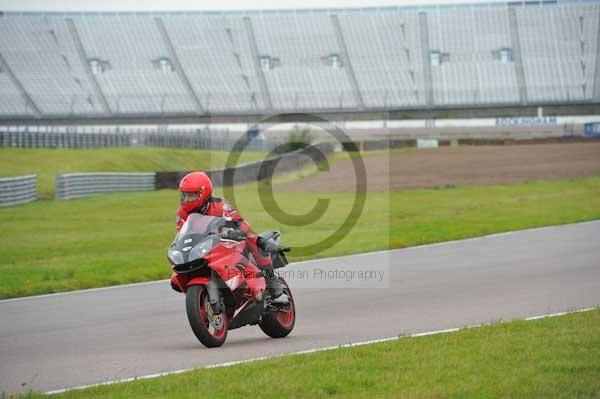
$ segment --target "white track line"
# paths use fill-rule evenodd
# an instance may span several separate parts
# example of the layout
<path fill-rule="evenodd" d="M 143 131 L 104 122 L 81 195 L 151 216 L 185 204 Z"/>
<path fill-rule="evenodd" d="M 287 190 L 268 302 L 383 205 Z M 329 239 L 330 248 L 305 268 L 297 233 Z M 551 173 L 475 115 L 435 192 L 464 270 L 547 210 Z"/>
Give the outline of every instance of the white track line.
<path fill-rule="evenodd" d="M 94 288 L 69 291 L 46 294 L 29 296 L 23 297 L 12 298 L 0 300 L 0 304 L 9 302 L 40 299 L 44 298 L 71 295 L 90 293 L 115 289 L 139 286 L 156 284 L 169 282 L 169 278 L 164 280 L 158 280 L 126 284 Z"/>
<path fill-rule="evenodd" d="M 196 368 L 191 368 L 152 374 L 109 381 L 93 384 L 73 387 L 50 391 L 44 393 L 50 395 L 63 393 L 74 390 L 78 390 L 141 380 L 150 379 L 205 369 L 227 367 L 287 356 L 301 355 L 338 349 L 355 347 L 384 342 L 393 341 L 406 338 L 414 338 L 442 334 L 457 332 L 462 330 L 482 327 L 490 324 L 478 324 L 465 327 L 445 329 L 411 334 L 409 335 L 384 338 L 317 348 L 294 352 L 269 356 L 265 356 L 242 360 L 214 364 Z M 596 309 L 595 307 L 576 310 L 528 317 L 523 320 L 529 321 L 561 316 L 569 314 L 587 312 Z"/>
<path fill-rule="evenodd" d="M 457 240 L 446 241 L 403 248 L 387 250 L 383 250 L 346 255 L 334 257 L 320 258 L 300 261 L 289 263 L 292 265 L 313 262 L 325 262 L 332 259 L 341 259 L 351 257 L 358 257 L 386 253 L 390 254 L 402 251 L 420 250 L 438 246 L 442 246 L 505 236 L 509 236 L 516 233 L 522 233 L 534 231 L 593 223 L 600 223 L 600 219 L 581 222 L 558 225 L 545 226 L 527 229 L 495 233 L 488 235 Z M 170 282 L 168 278 L 163 280 L 158 280 L 95 288 L 78 290 L 38 295 L 14 298 L 0 300 L 0 304 L 7 302 L 30 300 L 42 298 L 70 295 L 115 289 L 156 284 Z"/>

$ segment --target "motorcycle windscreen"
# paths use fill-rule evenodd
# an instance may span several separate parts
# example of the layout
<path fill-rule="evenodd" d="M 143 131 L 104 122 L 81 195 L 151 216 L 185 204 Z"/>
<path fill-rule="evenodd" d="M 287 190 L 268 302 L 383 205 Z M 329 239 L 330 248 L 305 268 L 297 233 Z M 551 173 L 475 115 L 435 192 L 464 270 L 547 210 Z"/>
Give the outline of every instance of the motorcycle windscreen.
<path fill-rule="evenodd" d="M 209 253 L 216 244 L 220 241 L 219 234 L 219 228 L 223 226 L 226 222 L 224 218 L 218 217 L 206 216 L 198 214 L 191 214 L 188 218 L 177 235 L 174 242 L 168 250 L 168 257 L 174 265 L 184 265 L 197 260 Z"/>
<path fill-rule="evenodd" d="M 178 234 L 177 242 L 187 236 L 193 235 L 206 236 L 212 233 L 218 233 L 220 227 L 224 226 L 226 222 L 224 218 L 220 217 L 208 216 L 200 214 L 192 213 L 188 217 Z"/>

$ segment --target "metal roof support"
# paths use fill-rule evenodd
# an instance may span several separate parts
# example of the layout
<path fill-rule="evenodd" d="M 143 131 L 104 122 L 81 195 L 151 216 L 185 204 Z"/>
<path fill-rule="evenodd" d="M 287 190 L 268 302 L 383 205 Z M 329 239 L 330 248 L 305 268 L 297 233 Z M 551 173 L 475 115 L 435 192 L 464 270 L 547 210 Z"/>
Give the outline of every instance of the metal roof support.
<path fill-rule="evenodd" d="M 260 88 L 263 99 L 264 105 L 267 110 L 272 110 L 273 107 L 271 97 L 262 68 L 261 67 L 259 58 L 258 49 L 256 42 L 253 26 L 250 17 L 246 16 L 244 19 L 244 23 L 246 31 L 250 44 L 252 57 L 254 58 L 253 62 L 255 69 L 255 73 L 259 80 Z"/>
<path fill-rule="evenodd" d="M 509 13 L 509 22 L 512 47 L 512 51 L 513 59 L 519 92 L 520 103 L 525 106 L 528 102 L 528 95 L 521 52 L 520 43 L 520 36 L 518 26 L 518 22 L 516 16 L 516 12 L 514 7 L 509 7 L 508 11 Z"/>
<path fill-rule="evenodd" d="M 355 101 L 359 109 L 364 109 L 364 103 L 358 82 L 350 59 L 345 41 L 339 21 L 337 14 L 331 14 L 331 20 L 333 25 L 337 40 L 342 56 L 343 66 L 347 74 L 354 92 Z"/>
<path fill-rule="evenodd" d="M 14 74 L 1 53 L 0 54 L 0 70 L 6 73 L 11 81 L 18 89 L 25 100 L 27 105 L 33 110 L 34 114 L 38 117 L 42 116 L 42 113 L 35 103 L 31 97 Z"/>
<path fill-rule="evenodd" d="M 188 93 L 194 104 L 197 114 L 205 114 L 207 113 L 200 100 L 194 90 L 180 62 L 174 47 L 162 20 L 162 19 L 156 16 L 155 21 L 164 43 L 168 51 L 170 59 L 180 80 L 186 88 Z"/>
<path fill-rule="evenodd" d="M 80 61 L 89 79 L 92 83 L 95 95 L 99 100 L 102 105 L 104 112 L 109 115 L 112 115 L 113 113 L 101 89 L 99 84 L 91 70 L 88 60 L 76 27 L 72 18 L 67 18 L 66 21 L 68 28 L 73 40 L 80 59 Z"/>
<path fill-rule="evenodd" d="M 418 16 L 419 20 L 420 38 L 421 43 L 422 61 L 423 74 L 424 78 L 426 106 L 433 107 L 434 103 L 433 98 L 433 84 L 430 54 L 428 22 L 427 12 L 419 12 Z"/>

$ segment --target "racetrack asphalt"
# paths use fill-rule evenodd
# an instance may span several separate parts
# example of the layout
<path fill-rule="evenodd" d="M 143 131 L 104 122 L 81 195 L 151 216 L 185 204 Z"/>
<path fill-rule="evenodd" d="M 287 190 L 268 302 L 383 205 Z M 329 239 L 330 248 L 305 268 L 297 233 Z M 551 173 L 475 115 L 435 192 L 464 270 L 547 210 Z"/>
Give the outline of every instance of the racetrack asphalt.
<path fill-rule="evenodd" d="M 230 331 L 224 347 L 206 350 L 194 337 L 186 317 L 184 296 L 172 291 L 167 281 L 0 301 L 0 392 L 47 391 L 150 374 L 394 336 L 591 307 L 600 304 L 600 221 L 498 234 L 480 238 L 388 251 L 289 264 L 287 271 L 308 271 L 309 278 L 290 278 L 298 313 L 295 331 L 288 337 L 278 340 L 267 338 L 258 327 L 252 326 Z M 316 268 L 331 270 L 378 270 L 386 273 L 385 278 L 369 282 L 327 278 L 310 279 Z"/>

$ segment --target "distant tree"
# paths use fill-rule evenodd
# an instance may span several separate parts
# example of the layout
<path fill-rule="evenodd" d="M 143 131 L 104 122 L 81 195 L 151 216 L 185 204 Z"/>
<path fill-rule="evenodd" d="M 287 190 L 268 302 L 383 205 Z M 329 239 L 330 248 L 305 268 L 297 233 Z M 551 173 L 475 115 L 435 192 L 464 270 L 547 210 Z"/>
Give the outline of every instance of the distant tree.
<path fill-rule="evenodd" d="M 283 146 L 283 152 L 289 152 L 297 150 L 305 147 L 309 145 L 314 141 L 314 137 L 312 133 L 310 128 L 305 128 L 301 129 L 294 129 L 289 135 L 286 141 Z"/>

